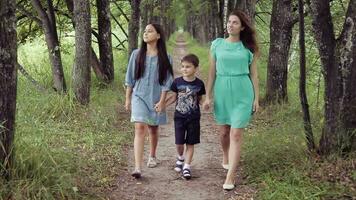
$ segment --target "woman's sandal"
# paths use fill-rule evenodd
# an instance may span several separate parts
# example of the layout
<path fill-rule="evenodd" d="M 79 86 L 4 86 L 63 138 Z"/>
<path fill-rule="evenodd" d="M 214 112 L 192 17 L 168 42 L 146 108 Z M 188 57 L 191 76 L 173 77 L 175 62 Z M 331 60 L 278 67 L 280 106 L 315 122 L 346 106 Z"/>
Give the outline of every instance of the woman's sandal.
<path fill-rule="evenodd" d="M 188 180 L 191 179 L 191 173 L 190 169 L 186 168 L 184 168 L 183 171 L 183 177 Z"/>
<path fill-rule="evenodd" d="M 234 189 L 235 188 L 235 184 L 223 184 L 223 189 L 229 191 Z"/>

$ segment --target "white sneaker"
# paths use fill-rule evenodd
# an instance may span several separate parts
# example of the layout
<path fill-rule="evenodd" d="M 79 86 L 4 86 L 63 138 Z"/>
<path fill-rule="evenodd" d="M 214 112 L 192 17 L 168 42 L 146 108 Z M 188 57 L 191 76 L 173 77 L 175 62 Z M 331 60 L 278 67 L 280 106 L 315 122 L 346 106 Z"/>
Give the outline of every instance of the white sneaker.
<path fill-rule="evenodd" d="M 157 166 L 158 164 L 157 158 L 155 157 L 149 157 L 147 164 L 148 169 L 149 168 L 153 168 Z"/>

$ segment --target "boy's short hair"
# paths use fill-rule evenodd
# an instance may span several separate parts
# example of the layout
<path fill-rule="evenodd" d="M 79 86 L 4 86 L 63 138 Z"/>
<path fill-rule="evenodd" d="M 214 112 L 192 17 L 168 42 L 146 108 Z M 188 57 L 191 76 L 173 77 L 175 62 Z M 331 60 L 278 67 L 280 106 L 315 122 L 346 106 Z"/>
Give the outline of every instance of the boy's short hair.
<path fill-rule="evenodd" d="M 189 54 L 185 56 L 181 59 L 181 62 L 188 62 L 194 65 L 194 67 L 198 67 L 199 65 L 199 58 L 194 54 Z"/>

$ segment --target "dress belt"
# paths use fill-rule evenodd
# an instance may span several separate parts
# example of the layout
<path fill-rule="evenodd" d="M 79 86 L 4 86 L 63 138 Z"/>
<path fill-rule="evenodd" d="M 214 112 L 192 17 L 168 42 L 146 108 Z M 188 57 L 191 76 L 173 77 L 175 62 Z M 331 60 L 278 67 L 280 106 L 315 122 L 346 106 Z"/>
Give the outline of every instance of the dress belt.
<path fill-rule="evenodd" d="M 249 76 L 249 74 L 247 73 L 243 74 L 217 74 L 217 76 L 226 77 L 232 77 L 245 76 Z"/>

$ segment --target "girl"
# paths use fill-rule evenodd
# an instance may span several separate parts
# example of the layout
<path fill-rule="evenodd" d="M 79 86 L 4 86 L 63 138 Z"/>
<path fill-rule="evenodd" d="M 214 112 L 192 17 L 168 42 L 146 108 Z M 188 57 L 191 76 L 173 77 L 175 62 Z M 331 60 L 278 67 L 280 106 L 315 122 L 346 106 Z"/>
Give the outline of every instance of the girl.
<path fill-rule="evenodd" d="M 132 174 L 133 177 L 140 178 L 142 166 L 144 146 L 144 141 L 146 129 L 148 129 L 150 138 L 150 155 L 147 164 L 148 167 L 156 167 L 157 163 L 156 154 L 156 150 L 158 142 L 158 126 L 167 123 L 165 108 L 165 101 L 167 93 L 170 89 L 173 78 L 173 72 L 171 63 L 171 59 L 167 55 L 164 35 L 160 25 L 151 23 L 147 25 L 144 31 L 142 44 L 140 49 L 137 49 L 132 52 L 128 65 L 125 82 L 126 87 L 126 96 L 125 107 L 127 111 L 131 111 L 131 122 L 135 123 L 134 151 L 135 163 L 135 168 Z"/>
<path fill-rule="evenodd" d="M 212 42 L 210 52 L 210 65 L 206 99 L 203 105 L 204 109 L 209 109 L 212 99 L 212 88 L 214 91 L 214 113 L 216 122 L 219 126 L 220 138 L 223 151 L 223 167 L 228 170 L 223 188 L 226 190 L 232 190 L 235 186 L 235 175 L 240 158 L 243 130 L 249 123 L 252 113 L 258 111 L 259 107 L 259 93 L 256 60 L 258 53 L 258 47 L 256 42 L 255 31 L 251 25 L 245 13 L 238 11 L 233 11 L 229 16 L 227 26 L 228 38 L 217 38 Z"/>

